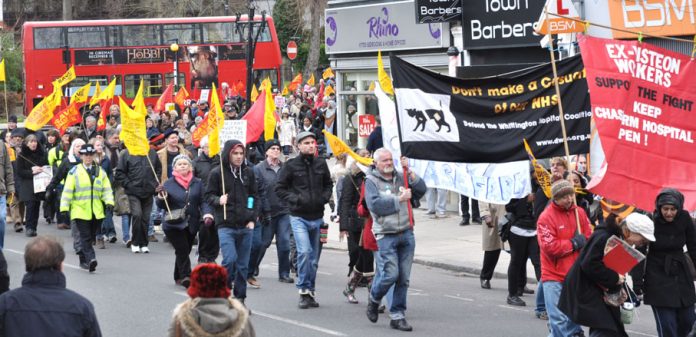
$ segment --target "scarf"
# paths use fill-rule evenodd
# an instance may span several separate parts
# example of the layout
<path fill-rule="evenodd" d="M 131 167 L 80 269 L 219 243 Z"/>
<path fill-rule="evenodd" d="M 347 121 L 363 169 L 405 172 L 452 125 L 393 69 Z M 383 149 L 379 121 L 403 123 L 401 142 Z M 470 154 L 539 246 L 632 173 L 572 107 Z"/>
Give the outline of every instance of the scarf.
<path fill-rule="evenodd" d="M 172 175 L 175 179 L 184 189 L 188 189 L 191 181 L 192 181 L 193 177 L 193 173 L 191 170 L 186 176 L 182 175 L 176 171 L 172 171 Z"/>

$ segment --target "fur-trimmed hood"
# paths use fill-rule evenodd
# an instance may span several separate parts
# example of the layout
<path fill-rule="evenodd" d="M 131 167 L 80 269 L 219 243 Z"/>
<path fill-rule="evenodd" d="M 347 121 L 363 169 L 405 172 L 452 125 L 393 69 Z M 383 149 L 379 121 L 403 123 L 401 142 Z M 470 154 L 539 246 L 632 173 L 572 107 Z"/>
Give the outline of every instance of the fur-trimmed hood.
<path fill-rule="evenodd" d="M 255 337 L 255 332 L 249 320 L 249 313 L 242 303 L 235 299 L 231 298 L 196 298 L 187 300 L 176 307 L 173 314 L 173 320 L 170 330 L 170 336 L 193 337 Z M 181 332 L 177 335 L 177 324 Z"/>

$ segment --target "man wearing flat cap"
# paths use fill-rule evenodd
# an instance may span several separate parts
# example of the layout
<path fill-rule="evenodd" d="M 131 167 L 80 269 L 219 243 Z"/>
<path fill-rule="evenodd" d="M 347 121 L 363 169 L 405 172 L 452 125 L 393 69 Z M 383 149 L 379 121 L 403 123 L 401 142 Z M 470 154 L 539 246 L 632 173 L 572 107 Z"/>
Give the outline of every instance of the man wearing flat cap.
<path fill-rule="evenodd" d="M 297 268 L 298 277 L 295 283 L 300 295 L 299 308 L 304 309 L 311 307 L 318 307 L 315 294 L 315 288 L 320 240 L 320 227 L 324 222 L 323 218 L 325 205 L 331 197 L 333 184 L 326 161 L 315 156 L 317 149 L 316 135 L 312 132 L 304 131 L 297 135 L 297 144 L 300 154 L 296 157 L 288 160 L 280 171 L 275 190 L 280 198 L 286 202 L 290 212 L 290 222 L 296 243 L 298 257 Z"/>

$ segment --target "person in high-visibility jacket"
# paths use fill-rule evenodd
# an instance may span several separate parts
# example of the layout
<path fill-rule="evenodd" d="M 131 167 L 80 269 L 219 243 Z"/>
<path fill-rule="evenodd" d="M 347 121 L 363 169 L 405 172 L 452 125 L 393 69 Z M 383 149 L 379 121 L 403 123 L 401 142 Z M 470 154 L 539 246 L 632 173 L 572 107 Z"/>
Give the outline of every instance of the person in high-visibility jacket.
<path fill-rule="evenodd" d="M 99 166 L 94 163 L 94 155 L 96 151 L 91 144 L 86 144 L 81 148 L 80 153 L 82 163 L 75 166 L 70 170 L 66 178 L 60 204 L 61 213 L 69 212 L 71 220 L 75 221 L 79 232 L 80 240 L 80 249 L 78 253 L 80 260 L 80 267 L 91 272 L 95 271 L 97 264 L 95 253 L 92 243 L 105 215 L 105 209 L 113 210 L 114 204 L 113 193 L 110 182 L 106 174 Z"/>

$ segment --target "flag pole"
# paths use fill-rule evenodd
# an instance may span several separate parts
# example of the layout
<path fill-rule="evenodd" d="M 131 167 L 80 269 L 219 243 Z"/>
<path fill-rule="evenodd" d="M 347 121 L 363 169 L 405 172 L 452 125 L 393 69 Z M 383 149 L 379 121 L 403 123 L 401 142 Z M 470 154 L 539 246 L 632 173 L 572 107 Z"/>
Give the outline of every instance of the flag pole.
<path fill-rule="evenodd" d="M 226 193 L 225 191 L 224 172 L 222 158 L 221 153 L 218 155 L 220 163 L 221 177 L 221 182 L 223 195 L 227 194 Z M 223 204 L 223 220 L 226 220 L 226 204 L 227 203 Z"/>
<path fill-rule="evenodd" d="M 407 205 L 409 220 L 410 227 L 413 228 L 414 224 L 413 212 L 412 207 L 411 200 L 407 200 Z M 406 166 L 402 166 L 403 171 L 403 175 L 404 185 L 407 190 L 409 188 L 408 177 L 408 167 Z"/>
<path fill-rule="evenodd" d="M 158 185 L 160 185 L 160 181 L 158 176 L 157 178 L 157 174 L 153 164 L 151 160 L 150 161 L 149 153 L 150 149 L 148 149 L 148 153 L 145 155 L 152 170 L 154 176 Z M 171 218 L 171 211 L 167 201 L 167 198 L 164 198 L 165 205 L 170 216 Z"/>
<path fill-rule="evenodd" d="M 558 77 L 557 70 L 553 45 L 553 37 L 550 33 L 546 36 L 549 38 L 549 49 L 550 55 L 553 74 L 554 78 L 553 81 L 555 89 L 556 94 L 558 98 L 558 107 L 564 147 L 566 158 L 566 163 L 570 163 L 570 153 L 568 144 L 566 127 L 564 121 L 564 115 L 560 89 L 558 81 Z M 579 214 L 576 206 L 575 211 L 575 217 L 578 233 L 582 234 L 582 230 L 579 219 Z M 573 204 L 577 206 L 577 201 L 575 197 L 573 197 Z M 545 6 L 544 11 L 548 17 L 548 11 Z"/>
<path fill-rule="evenodd" d="M 3 80 L 4 102 L 5 108 L 7 116 L 7 122 L 9 123 L 10 112 L 9 112 L 7 100 L 6 83 L 6 79 L 4 82 Z"/>

